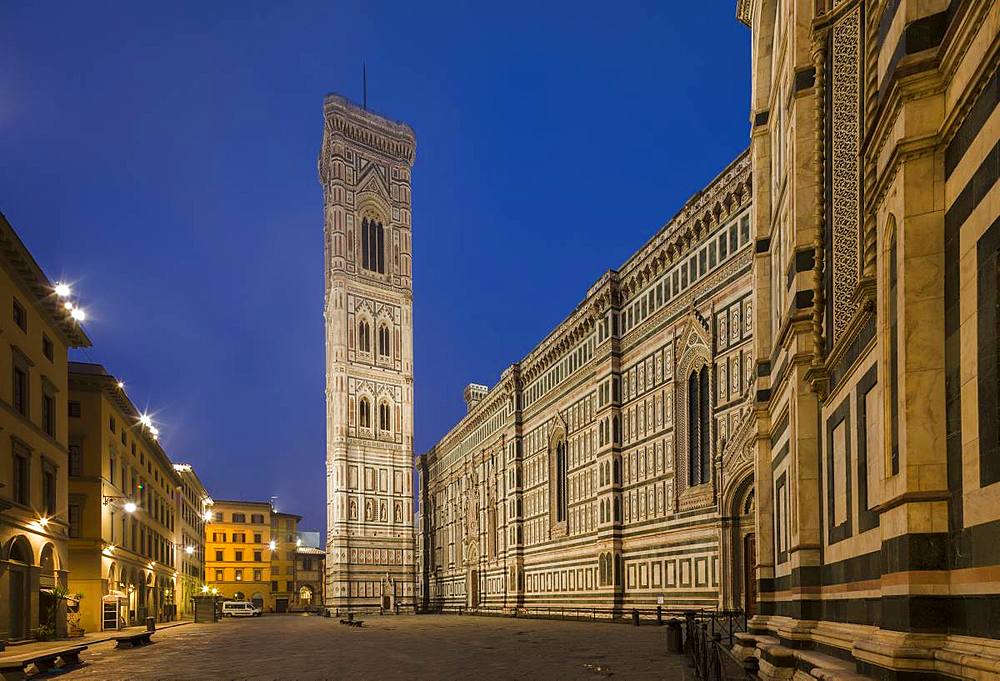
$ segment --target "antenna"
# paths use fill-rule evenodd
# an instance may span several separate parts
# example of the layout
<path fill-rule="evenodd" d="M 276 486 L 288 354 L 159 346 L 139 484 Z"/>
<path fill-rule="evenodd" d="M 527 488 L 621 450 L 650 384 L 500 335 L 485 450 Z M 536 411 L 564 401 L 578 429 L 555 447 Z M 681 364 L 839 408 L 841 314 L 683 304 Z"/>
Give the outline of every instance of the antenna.
<path fill-rule="evenodd" d="M 366 65 L 363 61 L 363 109 L 367 111 L 367 78 Z"/>

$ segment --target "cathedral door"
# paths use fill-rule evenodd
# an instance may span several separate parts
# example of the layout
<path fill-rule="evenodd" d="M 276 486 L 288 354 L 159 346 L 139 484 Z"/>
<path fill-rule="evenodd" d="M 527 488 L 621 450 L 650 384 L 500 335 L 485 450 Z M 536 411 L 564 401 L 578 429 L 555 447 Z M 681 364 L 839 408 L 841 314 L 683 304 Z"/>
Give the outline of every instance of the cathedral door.
<path fill-rule="evenodd" d="M 471 570 L 467 582 L 467 607 L 474 609 L 478 608 L 479 602 L 479 575 L 478 570 Z"/>

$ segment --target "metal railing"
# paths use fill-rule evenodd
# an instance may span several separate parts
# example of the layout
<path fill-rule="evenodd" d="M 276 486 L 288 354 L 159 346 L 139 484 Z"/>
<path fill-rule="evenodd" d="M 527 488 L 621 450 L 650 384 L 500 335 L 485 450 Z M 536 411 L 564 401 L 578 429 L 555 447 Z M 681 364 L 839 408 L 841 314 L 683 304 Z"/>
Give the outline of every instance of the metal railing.
<path fill-rule="evenodd" d="M 700 681 L 757 681 L 756 668 L 752 663 L 746 664 L 737 659 L 730 650 L 734 643 L 735 633 L 746 631 L 747 620 L 746 614 L 740 611 L 687 611 L 685 615 L 684 632 L 685 636 L 684 647 Z"/>
<path fill-rule="evenodd" d="M 734 610 L 700 609 L 696 611 L 658 606 L 634 607 L 582 607 L 551 605 L 547 606 L 514 606 L 479 605 L 474 608 L 461 605 L 439 604 L 417 610 L 419 614 L 449 614 L 517 617 L 582 621 L 596 621 L 634 623 L 637 617 L 640 623 L 664 624 L 671 618 L 684 619 L 692 611 L 696 618 L 708 622 L 711 633 L 721 632 L 732 643 L 734 633 L 746 630 L 746 616 L 742 611 Z"/>

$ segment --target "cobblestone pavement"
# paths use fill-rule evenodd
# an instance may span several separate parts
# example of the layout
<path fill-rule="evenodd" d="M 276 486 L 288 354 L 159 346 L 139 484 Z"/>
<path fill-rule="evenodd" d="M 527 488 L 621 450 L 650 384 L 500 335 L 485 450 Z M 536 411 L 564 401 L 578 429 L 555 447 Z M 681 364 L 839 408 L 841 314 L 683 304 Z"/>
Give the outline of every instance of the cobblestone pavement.
<path fill-rule="evenodd" d="M 296 615 L 274 615 L 255 618 L 228 620 L 215 624 L 194 624 L 156 633 L 154 645 L 137 649 L 116 650 L 111 642 L 93 645 L 83 653 L 84 666 L 58 676 L 68 680 L 278 679 L 471 679 L 479 681 L 490 679 L 647 679 L 694 680 L 683 657 L 665 653 L 665 628 L 616 624 L 441 615 L 368 617 L 363 628 L 341 625 L 336 619 Z"/>

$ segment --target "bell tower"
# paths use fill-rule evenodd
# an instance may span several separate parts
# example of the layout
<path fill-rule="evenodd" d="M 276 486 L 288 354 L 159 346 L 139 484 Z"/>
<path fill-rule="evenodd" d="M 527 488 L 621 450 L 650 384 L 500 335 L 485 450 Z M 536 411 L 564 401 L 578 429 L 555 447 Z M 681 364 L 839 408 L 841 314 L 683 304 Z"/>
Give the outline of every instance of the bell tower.
<path fill-rule="evenodd" d="M 317 170 L 324 195 L 324 218 L 326 382 L 326 470 L 327 486 L 326 607 L 339 613 L 380 607 L 388 611 L 412 611 L 415 603 L 412 472 L 413 460 L 413 381 L 411 231 L 410 177 L 415 151 L 415 136 L 409 126 L 386 119 L 331 93 L 324 100 L 324 130 Z"/>

